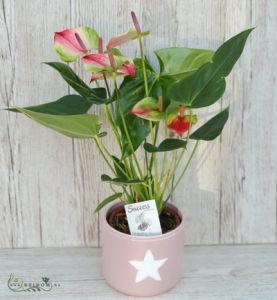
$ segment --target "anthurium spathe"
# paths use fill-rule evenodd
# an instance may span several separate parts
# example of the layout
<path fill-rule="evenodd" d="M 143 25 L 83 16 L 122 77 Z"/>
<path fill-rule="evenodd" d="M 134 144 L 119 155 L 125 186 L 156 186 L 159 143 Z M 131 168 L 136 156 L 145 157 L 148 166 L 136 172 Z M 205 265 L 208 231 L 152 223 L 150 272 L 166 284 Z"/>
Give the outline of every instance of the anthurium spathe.
<path fill-rule="evenodd" d="M 143 119 L 144 119 L 152 121 L 158 121 L 162 120 L 165 116 L 165 113 L 161 110 L 163 110 L 162 103 L 162 97 L 158 98 L 160 99 L 158 100 L 152 97 L 146 97 L 140 101 L 132 108 L 131 113 Z"/>
<path fill-rule="evenodd" d="M 112 66 L 109 56 L 103 53 L 96 53 L 92 54 L 85 55 L 82 59 L 84 66 L 85 70 L 94 73 L 91 78 L 91 81 L 103 79 L 105 73 L 108 77 L 111 73 L 115 72 L 116 75 L 128 75 L 132 77 L 135 75 L 135 66 L 132 60 L 122 57 L 124 56 L 119 56 L 113 55 L 114 61 L 116 65 Z"/>
<path fill-rule="evenodd" d="M 108 43 L 107 45 L 107 49 L 111 49 L 122 45 L 130 41 L 147 35 L 151 32 L 147 31 L 145 32 L 141 32 L 141 28 L 137 19 L 135 12 L 132 11 L 131 14 L 133 22 L 135 28 L 130 29 L 129 31 L 119 35 L 111 38 Z"/>
<path fill-rule="evenodd" d="M 197 120 L 197 119 L 196 115 L 185 115 L 185 110 L 184 106 L 180 105 L 178 108 L 178 110 L 177 114 L 171 113 L 167 114 L 166 121 L 167 126 L 170 130 L 172 132 L 176 134 L 181 137 L 183 136 L 185 132 L 187 132 L 192 125 L 196 124 Z"/>
<path fill-rule="evenodd" d="M 117 75 L 130 75 L 132 78 L 135 74 L 135 66 L 132 60 L 124 57 L 120 51 L 117 48 L 109 49 L 104 54 L 103 47 L 103 41 L 102 37 L 99 37 L 98 42 L 98 53 L 89 54 L 82 57 L 82 62 L 83 60 L 85 70 L 92 73 L 91 81 L 99 80 L 104 79 L 104 75 L 108 78 L 113 72 Z"/>
<path fill-rule="evenodd" d="M 98 40 L 99 38 L 97 33 L 94 29 L 87 27 L 76 27 L 78 28 L 67 29 L 63 31 L 55 33 L 54 40 L 54 47 L 56 51 L 59 55 L 62 61 L 67 62 L 72 62 L 77 60 L 80 56 L 84 55 L 93 49 L 96 49 L 98 46 Z"/>

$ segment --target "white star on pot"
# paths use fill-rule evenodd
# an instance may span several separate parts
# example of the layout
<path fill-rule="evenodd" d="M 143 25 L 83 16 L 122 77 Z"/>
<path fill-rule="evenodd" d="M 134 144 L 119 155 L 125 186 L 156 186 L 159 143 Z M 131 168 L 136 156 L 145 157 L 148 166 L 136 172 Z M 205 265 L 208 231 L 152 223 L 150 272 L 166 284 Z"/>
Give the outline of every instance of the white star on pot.
<path fill-rule="evenodd" d="M 143 261 L 136 261 L 132 260 L 128 262 L 138 270 L 136 277 L 136 283 L 140 282 L 149 277 L 157 281 L 160 281 L 161 279 L 158 269 L 163 265 L 164 265 L 168 258 L 164 258 L 160 260 L 154 260 L 153 254 L 152 254 L 151 250 L 147 250 Z"/>

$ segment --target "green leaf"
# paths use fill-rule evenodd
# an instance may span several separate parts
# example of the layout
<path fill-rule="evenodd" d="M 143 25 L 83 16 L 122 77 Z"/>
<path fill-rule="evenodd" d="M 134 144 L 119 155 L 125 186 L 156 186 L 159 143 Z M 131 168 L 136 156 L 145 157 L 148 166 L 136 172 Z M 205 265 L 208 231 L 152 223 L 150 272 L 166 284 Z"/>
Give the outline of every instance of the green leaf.
<path fill-rule="evenodd" d="M 191 75 L 171 85 L 168 92 L 170 98 L 185 105 L 194 108 L 204 107 L 215 103 L 222 95 L 225 89 L 225 82 L 224 78 L 230 73 L 234 65 L 241 55 L 247 39 L 253 29 L 248 29 L 235 36 L 223 44 L 215 53 L 211 63 L 206 63 Z"/>
<path fill-rule="evenodd" d="M 149 133 L 149 121 L 142 119 L 130 114 L 130 112 L 133 106 L 144 97 L 145 93 L 144 87 L 143 76 L 142 71 L 137 71 L 134 79 L 126 77 L 120 87 L 120 100 L 125 120 L 132 143 L 134 151 L 138 148 L 148 135 Z M 132 152 L 130 145 L 128 143 L 126 135 L 119 112 L 119 108 L 117 106 L 117 113 L 116 122 L 121 132 L 124 146 L 125 144 L 124 151 L 122 154 L 122 158 L 128 157 Z M 150 87 L 155 80 L 155 75 L 148 70 L 148 83 Z"/>
<path fill-rule="evenodd" d="M 221 98 L 225 91 L 226 86 L 226 82 L 224 78 L 214 78 L 214 79 L 210 81 L 207 85 L 194 100 L 192 104 L 191 103 L 191 108 L 199 108 L 209 106 L 213 104 L 219 99 Z"/>
<path fill-rule="evenodd" d="M 159 146 L 157 148 L 156 146 L 149 143 L 145 143 L 144 146 L 145 151 L 149 152 L 150 153 L 159 152 L 163 152 L 175 150 L 181 148 L 185 148 L 187 143 L 187 142 L 181 139 L 169 138 L 161 142 Z"/>
<path fill-rule="evenodd" d="M 135 152 L 149 134 L 149 121 L 139 118 L 130 114 L 125 116 L 124 117 L 128 131 L 133 147 L 133 148 Z M 118 124 L 121 131 L 123 143 L 123 148 L 121 160 L 126 158 L 133 153 L 127 140 L 126 134 L 121 120 L 122 119 L 118 119 L 117 124 Z"/>
<path fill-rule="evenodd" d="M 181 47 L 175 47 L 173 48 L 166 48 L 158 50 L 155 53 L 158 59 L 160 66 L 160 74 L 156 83 L 155 84 L 163 92 L 158 94 L 163 96 L 163 106 L 165 110 L 169 104 L 171 99 L 168 96 L 168 88 L 177 81 L 191 75 L 204 64 L 211 61 L 214 51 L 199 49 L 193 49 Z"/>
<path fill-rule="evenodd" d="M 92 105 L 92 103 L 88 101 L 84 98 L 78 95 L 67 95 L 55 101 L 34 106 L 24 107 L 24 109 L 31 111 L 37 112 L 54 115 L 67 115 L 84 114 L 89 110 Z M 14 108 L 8 108 L 7 110 L 15 112 L 21 112 Z"/>
<path fill-rule="evenodd" d="M 226 108 L 207 122 L 193 133 L 190 135 L 190 139 L 198 140 L 202 140 L 209 141 L 214 139 L 218 136 L 219 136 L 223 129 L 226 122 L 227 122 L 229 115 L 229 108 Z"/>
<path fill-rule="evenodd" d="M 107 95 L 106 90 L 105 88 L 98 87 L 100 88 L 95 88 L 91 89 L 92 93 L 92 96 L 87 96 L 86 99 L 93 104 L 100 105 L 110 103 L 115 100 L 111 99 L 107 99 Z"/>
<path fill-rule="evenodd" d="M 72 115 L 55 115 L 40 113 L 32 111 L 22 108 L 15 108 L 19 111 L 23 113 L 30 118 L 40 124 L 53 130 L 70 137 L 75 138 L 92 138 L 96 136 L 99 132 L 102 122 L 100 117 L 95 115 L 86 114 Z"/>
<path fill-rule="evenodd" d="M 210 61 L 214 53 L 214 51 L 199 49 L 195 49 L 180 47 L 174 47 L 170 48 L 165 48 L 154 51 L 159 61 L 160 67 L 160 77 L 167 75 L 175 76 L 175 78 L 183 78 L 189 75 L 195 71 L 204 64 Z"/>
<path fill-rule="evenodd" d="M 59 62 L 47 62 L 46 64 L 54 68 L 73 89 L 82 96 L 88 98 L 88 100 L 95 104 L 103 104 L 103 101 L 106 97 L 106 90 L 103 88 L 99 88 L 91 89 L 83 80 L 79 78 L 75 72 L 66 64 Z"/>
<path fill-rule="evenodd" d="M 104 173 L 101 177 L 101 180 L 104 182 L 108 182 L 117 185 L 136 185 L 141 184 L 145 182 L 145 180 L 141 180 L 137 179 L 133 180 L 128 180 L 125 178 L 113 178 L 113 179 L 109 176 L 105 174 Z"/>
<path fill-rule="evenodd" d="M 103 137 L 107 136 L 107 132 L 100 132 L 102 133 L 98 133 L 97 135 L 99 138 L 103 138 Z"/>
<path fill-rule="evenodd" d="M 113 158 L 115 162 L 114 163 L 115 170 L 118 177 L 121 178 L 126 178 L 125 174 L 121 171 L 123 170 L 126 174 L 126 169 L 124 164 L 120 159 L 115 156 L 112 156 L 112 158 Z"/>
<path fill-rule="evenodd" d="M 108 197 L 98 204 L 98 205 L 94 211 L 94 213 L 96 213 L 100 211 L 104 206 L 117 199 L 121 197 L 122 195 L 122 193 L 115 193 L 115 194 Z"/>

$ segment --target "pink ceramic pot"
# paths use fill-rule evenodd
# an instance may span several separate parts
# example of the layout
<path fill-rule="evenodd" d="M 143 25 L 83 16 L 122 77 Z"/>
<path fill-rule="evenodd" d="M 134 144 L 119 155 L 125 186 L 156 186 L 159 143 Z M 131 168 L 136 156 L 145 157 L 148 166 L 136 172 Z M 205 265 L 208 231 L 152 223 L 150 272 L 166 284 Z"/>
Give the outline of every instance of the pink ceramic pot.
<path fill-rule="evenodd" d="M 181 277 L 182 273 L 183 244 L 184 230 L 183 220 L 177 228 L 172 231 L 162 235 L 149 237 L 133 236 L 122 233 L 116 230 L 109 225 L 107 221 L 107 216 L 121 204 L 116 204 L 109 209 L 103 221 L 103 232 L 102 265 L 104 277 L 110 286 L 123 293 L 134 296 L 152 296 L 160 294 L 174 287 Z M 182 216 L 176 207 L 171 204 L 169 206 L 179 213 L 182 221 Z"/>

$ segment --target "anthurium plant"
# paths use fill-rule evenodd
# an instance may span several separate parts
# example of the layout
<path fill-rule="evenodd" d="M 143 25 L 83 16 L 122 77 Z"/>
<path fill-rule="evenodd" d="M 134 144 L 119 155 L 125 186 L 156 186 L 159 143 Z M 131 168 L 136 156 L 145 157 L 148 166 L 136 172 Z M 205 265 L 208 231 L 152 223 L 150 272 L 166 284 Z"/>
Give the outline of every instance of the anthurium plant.
<path fill-rule="evenodd" d="M 229 108 L 225 108 L 201 126 L 197 126 L 197 110 L 214 104 L 221 99 L 226 87 L 226 78 L 241 55 L 247 39 L 252 29 L 245 30 L 222 44 L 216 51 L 178 47 L 158 49 L 154 52 L 159 64 L 159 71 L 155 70 L 147 59 L 143 45 L 143 39 L 149 35 L 149 31 L 142 31 L 135 13 L 131 12 L 133 27 L 127 32 L 111 38 L 104 47 L 103 39 L 94 29 L 87 27 L 72 28 L 54 34 L 54 47 L 61 61 L 45 63 L 57 71 L 61 76 L 77 94 L 67 95 L 55 101 L 35 106 L 9 108 L 9 110 L 22 113 L 40 124 L 72 138 L 84 138 L 93 140 L 109 169 L 109 173 L 101 176 L 102 181 L 110 184 L 113 194 L 101 202 L 95 209 L 96 213 L 108 203 L 118 199 L 124 204 L 147 200 L 155 199 L 159 214 L 180 183 L 195 153 L 200 141 L 211 141 L 220 135 L 229 116 Z M 102 128 L 102 117 L 89 113 L 90 107 L 101 104 L 118 146 L 118 153 L 112 153 L 105 147 L 106 133 Z M 119 50 L 120 46 L 131 41 L 137 42 L 140 50 L 140 56 L 136 58 L 128 58 Z M 91 76 L 90 82 L 84 82 L 73 70 L 70 64 L 80 60 L 83 67 Z M 144 154 L 144 161 L 138 158 L 138 150 Z M 185 166 L 181 163 L 186 159 Z"/>

